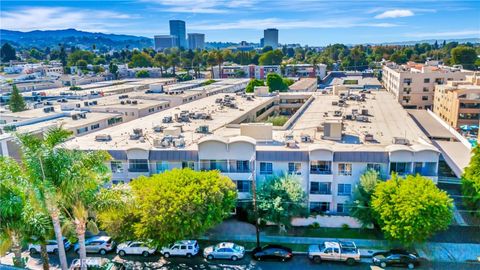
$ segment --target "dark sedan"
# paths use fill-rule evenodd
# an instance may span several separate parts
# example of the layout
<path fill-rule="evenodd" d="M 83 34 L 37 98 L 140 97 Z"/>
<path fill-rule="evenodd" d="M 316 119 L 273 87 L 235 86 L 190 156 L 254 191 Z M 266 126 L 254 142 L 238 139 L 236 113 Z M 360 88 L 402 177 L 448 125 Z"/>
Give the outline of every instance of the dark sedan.
<path fill-rule="evenodd" d="M 408 267 L 409 269 L 413 269 L 418 266 L 419 266 L 420 262 L 419 258 L 413 254 L 396 253 L 392 253 L 388 252 L 387 253 L 379 254 L 373 257 L 373 263 L 374 265 L 378 265 L 384 268 L 388 266 L 399 266 Z"/>
<path fill-rule="evenodd" d="M 268 245 L 262 248 L 258 248 L 253 251 L 253 258 L 257 260 L 270 260 L 285 261 L 290 260 L 293 256 L 292 250 L 289 248 L 278 245 Z"/>

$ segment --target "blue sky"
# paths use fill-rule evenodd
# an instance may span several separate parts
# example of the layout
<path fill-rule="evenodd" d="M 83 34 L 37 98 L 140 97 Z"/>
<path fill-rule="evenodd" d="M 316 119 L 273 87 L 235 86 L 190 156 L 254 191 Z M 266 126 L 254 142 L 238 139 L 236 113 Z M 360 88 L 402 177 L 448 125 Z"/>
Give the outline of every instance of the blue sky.
<path fill-rule="evenodd" d="M 296 43 L 312 45 L 325 45 L 333 43 L 353 44 L 357 43 L 402 41 L 427 39 L 480 38 L 480 0 L 460 1 L 434 0 L 376 0 L 372 1 L 352 0 L 341 1 L 325 0 L 263 0 L 238 0 L 234 1 L 214 0 L 137 0 L 123 1 L 119 0 L 101 1 L 40 1 L 0 0 L 0 28 L 21 31 L 73 28 L 88 31 L 146 36 L 151 37 L 156 34 L 168 34 L 168 20 L 173 19 L 186 20 L 188 32 L 206 33 L 206 41 L 240 41 L 259 42 L 265 28 L 274 27 L 279 29 L 279 42 L 284 43 Z"/>

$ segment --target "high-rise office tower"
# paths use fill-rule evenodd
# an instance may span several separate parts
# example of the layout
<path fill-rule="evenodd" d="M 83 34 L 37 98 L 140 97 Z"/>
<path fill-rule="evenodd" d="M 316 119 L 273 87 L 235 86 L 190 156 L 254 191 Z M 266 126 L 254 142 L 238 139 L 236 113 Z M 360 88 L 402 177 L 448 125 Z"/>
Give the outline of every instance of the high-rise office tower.
<path fill-rule="evenodd" d="M 186 30 L 185 21 L 177 20 L 170 20 L 169 23 L 170 31 L 170 35 L 178 37 L 177 38 L 177 47 L 182 47 L 186 49 L 187 48 L 186 35 Z"/>
<path fill-rule="evenodd" d="M 156 35 L 155 37 L 154 35 L 154 40 L 155 50 L 158 51 L 162 51 L 167 48 L 177 47 L 177 42 L 178 44 L 177 38 L 176 36 L 168 35 Z"/>
<path fill-rule="evenodd" d="M 188 48 L 193 50 L 198 49 L 203 50 L 205 46 L 205 34 L 197 33 L 188 33 Z"/>
<path fill-rule="evenodd" d="M 266 46 L 270 46 L 274 49 L 276 49 L 278 46 L 278 29 L 273 28 L 269 28 L 264 30 L 264 47 Z"/>

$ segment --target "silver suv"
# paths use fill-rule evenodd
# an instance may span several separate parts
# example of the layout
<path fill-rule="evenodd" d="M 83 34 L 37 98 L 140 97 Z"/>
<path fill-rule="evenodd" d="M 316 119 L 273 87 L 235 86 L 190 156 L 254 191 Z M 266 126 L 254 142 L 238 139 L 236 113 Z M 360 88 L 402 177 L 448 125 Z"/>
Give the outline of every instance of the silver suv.
<path fill-rule="evenodd" d="M 89 238 L 85 240 L 85 245 L 87 254 L 88 253 L 100 253 L 101 255 L 105 255 L 106 253 L 115 249 L 116 243 L 108 236 L 94 236 L 96 237 Z M 77 243 L 74 248 L 75 252 L 79 253 L 79 244 Z"/>
<path fill-rule="evenodd" d="M 210 246 L 204 249 L 203 254 L 203 256 L 209 260 L 216 259 L 230 259 L 233 261 L 235 261 L 244 257 L 245 253 L 245 248 L 242 246 L 240 246 L 230 242 L 223 242 L 214 246 Z"/>

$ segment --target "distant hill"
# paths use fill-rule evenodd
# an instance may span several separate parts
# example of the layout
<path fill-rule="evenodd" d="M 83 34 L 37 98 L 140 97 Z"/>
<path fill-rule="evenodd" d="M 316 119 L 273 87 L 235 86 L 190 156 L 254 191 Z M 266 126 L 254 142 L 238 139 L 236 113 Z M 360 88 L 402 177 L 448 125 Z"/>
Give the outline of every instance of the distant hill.
<path fill-rule="evenodd" d="M 82 48 L 91 48 L 93 44 L 99 49 L 104 48 L 121 49 L 128 46 L 130 49 L 135 48 L 153 47 L 153 41 L 151 38 L 128 35 L 122 35 L 98 33 L 87 32 L 74 29 L 54 30 L 38 30 L 27 32 L 15 31 L 0 29 L 0 41 L 2 44 L 6 42 L 12 43 L 14 46 L 30 48 L 31 47 L 43 48 L 56 46 L 60 43 L 64 44 L 67 46 L 74 46 Z"/>
<path fill-rule="evenodd" d="M 413 45 L 423 43 L 434 44 L 437 40 L 437 43 L 441 45 L 445 39 L 446 43 L 452 42 L 465 43 L 471 43 L 475 44 L 476 43 L 480 43 L 480 38 L 473 38 L 453 39 L 446 39 L 440 38 L 438 39 L 419 40 L 409 41 L 390 42 L 370 44 L 373 45 Z"/>

